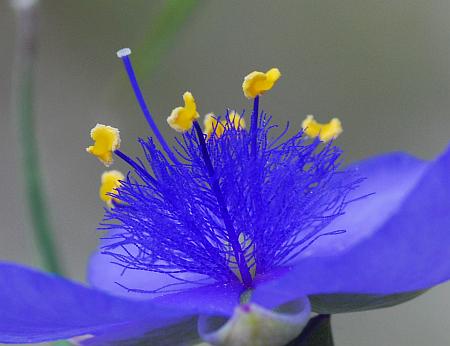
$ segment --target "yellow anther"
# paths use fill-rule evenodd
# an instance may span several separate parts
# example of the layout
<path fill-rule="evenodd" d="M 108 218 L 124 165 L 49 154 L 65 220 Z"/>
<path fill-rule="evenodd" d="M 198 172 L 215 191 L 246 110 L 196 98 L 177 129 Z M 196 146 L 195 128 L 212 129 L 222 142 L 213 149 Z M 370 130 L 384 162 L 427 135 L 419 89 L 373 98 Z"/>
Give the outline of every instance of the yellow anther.
<path fill-rule="evenodd" d="M 225 129 L 222 123 L 218 121 L 214 114 L 210 113 L 205 116 L 204 123 L 204 132 L 207 137 L 208 141 L 214 132 L 215 137 L 220 138 L 222 135 Z"/>
<path fill-rule="evenodd" d="M 315 120 L 313 115 L 308 115 L 302 123 L 302 127 L 306 135 L 313 138 L 318 137 L 323 141 L 326 142 L 336 138 L 343 132 L 342 126 L 340 121 L 337 117 L 332 119 L 327 123 L 323 124 L 319 123 Z"/>
<path fill-rule="evenodd" d="M 265 73 L 257 71 L 252 72 L 245 77 L 244 81 L 242 86 L 245 97 L 250 99 L 260 95 L 271 89 L 274 85 L 277 80 L 282 76 L 278 68 L 273 68 Z"/>
<path fill-rule="evenodd" d="M 185 132 L 189 130 L 193 125 L 194 120 L 200 117 L 197 112 L 196 105 L 193 95 L 189 92 L 185 92 L 183 95 L 185 106 L 183 107 L 178 107 L 173 110 L 171 114 L 167 119 L 167 121 L 170 127 L 179 132 Z"/>
<path fill-rule="evenodd" d="M 87 147 L 86 151 L 95 156 L 107 167 L 111 165 L 113 161 L 112 154 L 115 150 L 119 148 L 120 144 L 120 137 L 119 130 L 113 127 L 100 124 L 97 124 L 91 131 L 91 137 L 94 141 L 94 145 Z"/>
<path fill-rule="evenodd" d="M 125 177 L 120 171 L 114 170 L 106 171 L 102 174 L 101 179 L 101 185 L 99 191 L 99 195 L 101 200 L 105 202 L 109 207 L 113 207 L 113 200 L 117 202 L 117 199 L 109 195 L 111 193 L 115 193 L 117 188 L 121 185 L 120 181 L 123 181 Z"/>
<path fill-rule="evenodd" d="M 229 127 L 231 123 L 232 125 L 236 130 L 239 129 L 244 129 L 246 126 L 245 120 L 235 111 L 230 111 L 230 114 L 229 112 L 228 117 L 229 121 L 223 121 L 224 126 Z"/>
<path fill-rule="evenodd" d="M 245 120 L 235 111 L 229 111 L 228 118 L 223 120 L 219 122 L 213 113 L 210 113 L 205 116 L 204 125 L 204 132 L 207 137 L 208 141 L 214 132 L 215 138 L 220 138 L 223 134 L 226 129 L 230 129 L 230 127 L 234 127 L 236 130 L 245 128 Z"/>

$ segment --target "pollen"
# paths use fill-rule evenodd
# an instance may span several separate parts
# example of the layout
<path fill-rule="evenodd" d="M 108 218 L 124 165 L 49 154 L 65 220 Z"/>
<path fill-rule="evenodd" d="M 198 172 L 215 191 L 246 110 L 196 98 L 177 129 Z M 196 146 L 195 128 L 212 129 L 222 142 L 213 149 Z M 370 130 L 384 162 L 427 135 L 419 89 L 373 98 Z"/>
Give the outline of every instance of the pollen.
<path fill-rule="evenodd" d="M 192 128 L 194 121 L 199 118 L 196 105 L 195 100 L 193 96 L 190 92 L 185 92 L 183 95 L 185 106 L 183 107 L 178 107 L 173 110 L 171 114 L 167 119 L 167 121 L 170 127 L 179 132 L 185 132 Z"/>
<path fill-rule="evenodd" d="M 323 124 L 319 123 L 315 120 L 313 115 L 308 115 L 302 123 L 302 127 L 306 135 L 312 138 L 319 137 L 322 141 L 326 142 L 336 138 L 343 132 L 341 121 L 337 118 L 333 118 L 327 123 Z"/>
<path fill-rule="evenodd" d="M 119 148 L 120 144 L 120 135 L 118 129 L 107 125 L 97 124 L 91 131 L 91 137 L 94 141 L 94 145 L 90 146 L 86 149 L 87 152 L 97 157 L 105 166 L 109 167 L 113 163 L 112 153 Z"/>
<path fill-rule="evenodd" d="M 115 193 L 117 189 L 121 185 L 120 181 L 124 180 L 124 175 L 120 171 L 114 170 L 106 171 L 102 174 L 101 179 L 101 185 L 99 191 L 99 195 L 101 200 L 105 202 L 109 207 L 113 207 L 113 201 L 117 201 L 117 199 L 111 196 L 110 193 Z"/>
<path fill-rule="evenodd" d="M 272 89 L 275 83 L 281 76 L 281 74 L 278 68 L 273 68 L 264 73 L 257 71 L 252 72 L 245 77 L 242 86 L 245 97 L 251 99 L 256 97 Z"/>

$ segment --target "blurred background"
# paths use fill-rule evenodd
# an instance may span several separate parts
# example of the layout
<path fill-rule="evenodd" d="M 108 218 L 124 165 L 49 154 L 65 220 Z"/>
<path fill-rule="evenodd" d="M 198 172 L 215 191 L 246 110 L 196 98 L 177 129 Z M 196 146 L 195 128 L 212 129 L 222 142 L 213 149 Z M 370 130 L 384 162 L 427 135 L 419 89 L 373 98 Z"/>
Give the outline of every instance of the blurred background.
<path fill-rule="evenodd" d="M 84 148 L 90 144 L 89 131 L 97 122 L 110 124 L 121 129 L 124 152 L 138 154 L 136 138 L 150 133 L 126 82 L 121 63 L 115 56 L 116 50 L 126 46 L 132 48 L 137 71 L 150 108 L 164 134 L 174 137 L 165 120 L 173 108 L 181 103 L 181 94 L 188 89 L 195 95 L 200 113 L 221 112 L 227 107 L 239 110 L 250 107 L 241 90 L 242 77 L 254 69 L 264 70 L 273 66 L 279 67 L 283 74 L 282 80 L 262 101 L 262 107 L 280 122 L 290 120 L 297 129 L 306 114 L 315 114 L 318 120 L 325 121 L 336 115 L 342 120 L 345 132 L 337 142 L 345 150 L 347 162 L 393 150 L 404 150 L 430 160 L 447 145 L 450 137 L 450 2 L 446 0 L 412 1 L 373 0 L 211 1 L 185 1 L 181 13 L 170 7 L 178 1 L 64 0 L 42 0 L 40 4 L 34 117 L 37 143 L 48 209 L 65 272 L 72 279 L 84 281 L 87 258 L 97 243 L 96 226 L 102 217 L 103 207 L 97 192 L 103 168 L 99 162 L 85 153 Z M 11 112 L 12 83 L 16 26 L 14 13 L 6 0 L 0 2 L 0 197 L 0 259 L 36 266 L 40 263 L 31 233 L 25 197 L 18 120 Z M 450 345 L 450 284 L 439 287 L 411 302 L 394 308 L 335 316 L 333 329 L 337 346 L 424 345 Z"/>

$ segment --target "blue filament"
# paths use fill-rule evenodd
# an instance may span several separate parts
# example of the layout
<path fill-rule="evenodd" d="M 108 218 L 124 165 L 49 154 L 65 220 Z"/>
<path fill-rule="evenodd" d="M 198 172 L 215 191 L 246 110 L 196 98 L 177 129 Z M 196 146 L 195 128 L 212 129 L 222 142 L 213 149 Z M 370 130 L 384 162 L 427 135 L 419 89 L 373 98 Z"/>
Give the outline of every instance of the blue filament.
<path fill-rule="evenodd" d="M 254 132 L 235 128 L 227 114 L 223 117 L 230 123 L 220 138 L 211 137 L 206 143 L 198 123 L 180 138 L 175 149 L 183 159 L 183 164 L 175 165 L 157 147 L 151 138 L 139 140 L 146 160 L 133 160 L 120 152 L 115 152 L 129 164 L 134 172 L 129 173 L 114 196 L 119 202 L 106 212 L 101 228 L 108 231 L 108 243 L 102 251 L 113 257 L 113 261 L 127 270 L 141 270 L 163 273 L 175 277 L 181 273 L 192 272 L 221 283 L 239 280 L 235 273 L 240 272 L 243 285 L 251 286 L 253 272 L 257 276 L 285 265 L 322 236 L 338 236 L 343 230 L 324 230 L 331 222 L 344 213 L 345 207 L 355 199 L 346 197 L 363 181 L 356 173 L 341 168 L 341 150 L 331 143 L 325 144 L 316 139 L 309 143 L 301 131 L 292 136 L 288 136 L 288 128 L 278 131 L 271 119 L 262 112 Z M 253 145 L 257 145 L 255 155 Z"/>
<path fill-rule="evenodd" d="M 198 138 L 202 155 L 210 177 L 211 179 L 211 188 L 215 196 L 216 196 L 220 211 L 228 234 L 228 238 L 236 259 L 237 259 L 237 265 L 243 281 L 243 284 L 247 287 L 251 287 L 252 279 L 247 263 L 247 260 L 242 250 L 238 235 L 235 230 L 228 211 L 227 206 L 222 193 L 208 153 L 208 151 L 203 133 L 200 126 L 197 121 L 194 121 L 194 128 Z"/>
<path fill-rule="evenodd" d="M 124 56 L 120 57 L 124 65 L 136 98 L 145 117 L 147 121 L 154 133 L 156 137 L 166 153 L 172 161 L 172 162 L 178 164 L 179 162 L 178 160 L 160 132 L 156 124 L 153 119 L 143 96 L 136 77 L 129 55 Z"/>
<path fill-rule="evenodd" d="M 135 172 L 139 174 L 139 176 L 148 178 L 153 184 L 157 184 L 156 180 L 153 177 L 145 168 L 143 165 L 138 163 L 133 160 L 128 156 L 119 150 L 115 150 L 114 153 L 124 161 L 131 167 L 135 170 Z"/>
<path fill-rule="evenodd" d="M 254 155 L 256 155 L 257 145 L 257 129 L 258 125 L 259 107 L 259 96 L 256 96 L 254 99 L 253 112 L 252 110 L 251 121 L 251 128 L 250 128 L 252 136 L 252 151 Z"/>

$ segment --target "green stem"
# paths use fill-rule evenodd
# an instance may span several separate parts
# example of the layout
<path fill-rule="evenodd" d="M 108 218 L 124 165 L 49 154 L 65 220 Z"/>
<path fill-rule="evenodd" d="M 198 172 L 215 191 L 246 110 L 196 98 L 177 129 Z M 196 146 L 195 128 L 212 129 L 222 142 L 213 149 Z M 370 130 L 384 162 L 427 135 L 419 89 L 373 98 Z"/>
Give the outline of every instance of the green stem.
<path fill-rule="evenodd" d="M 155 67 L 157 66 L 163 55 L 171 44 L 176 34 L 181 28 L 198 3 L 198 0 L 168 0 L 164 3 L 164 7 L 161 12 L 156 18 L 151 28 L 145 36 L 143 44 L 140 48 L 135 60 L 135 65 L 141 74 L 146 75 L 150 74 Z"/>
<path fill-rule="evenodd" d="M 11 5 L 16 9 L 16 21 L 17 25 L 15 61 L 13 93 L 13 99 L 14 111 L 17 121 L 19 136 L 19 141 L 22 157 L 22 170 L 24 175 L 26 199 L 32 226 L 33 234 L 40 254 L 42 258 L 44 268 L 52 272 L 62 274 L 61 266 L 59 262 L 50 224 L 47 205 L 42 186 L 42 181 L 39 160 L 37 139 L 35 133 L 35 127 L 33 115 L 34 97 L 34 71 L 36 54 L 38 9 L 37 1 L 29 1 L 30 5 L 16 5 L 23 2 L 11 0 Z"/>

